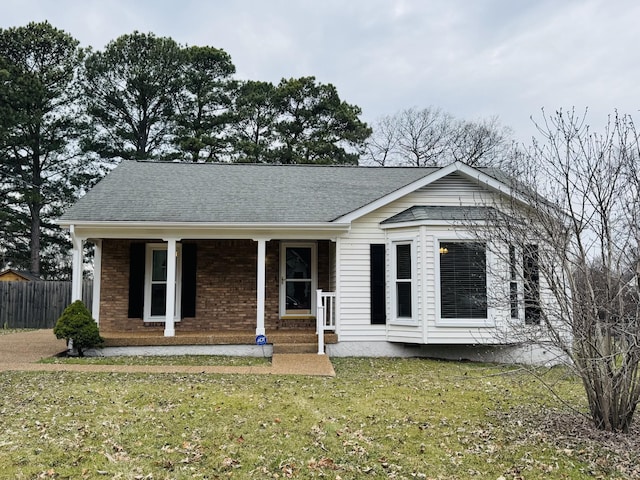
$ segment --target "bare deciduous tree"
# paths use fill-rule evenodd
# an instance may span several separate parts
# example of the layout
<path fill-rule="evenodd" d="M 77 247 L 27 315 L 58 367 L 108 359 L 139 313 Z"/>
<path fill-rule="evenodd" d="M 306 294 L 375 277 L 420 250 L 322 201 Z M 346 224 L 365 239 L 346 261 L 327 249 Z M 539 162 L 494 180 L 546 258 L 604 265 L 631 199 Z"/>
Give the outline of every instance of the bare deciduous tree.
<path fill-rule="evenodd" d="M 552 115 L 543 114 L 543 121 L 536 125 L 541 136 L 521 157 L 520 178 L 514 187 L 521 199 L 533 207 L 524 209 L 525 214 L 515 218 L 512 212 L 524 210 L 513 208 L 510 215 L 499 215 L 485 232 L 499 248 L 493 253 L 504 256 L 503 265 L 510 265 L 509 272 L 503 272 L 507 289 L 496 293 L 495 297 L 509 295 L 512 309 L 509 331 L 519 333 L 523 342 L 534 343 L 545 341 L 564 353 L 584 385 L 592 420 L 598 429 L 627 432 L 640 397 L 640 305 L 638 276 L 639 258 L 640 181 L 637 170 L 640 154 L 638 134 L 630 116 L 612 115 L 602 133 L 594 133 L 586 123 L 586 114 L 559 111 Z"/>
<path fill-rule="evenodd" d="M 391 166 L 397 164 L 398 142 L 399 138 L 397 121 L 395 120 L 395 116 L 384 116 L 377 120 L 373 127 L 373 133 L 365 143 L 365 151 L 364 156 L 367 161 L 375 165 L 383 166 Z"/>
<path fill-rule="evenodd" d="M 452 130 L 447 150 L 447 158 L 451 161 L 457 161 L 474 166 L 496 166 L 502 164 L 511 147 L 509 140 L 512 134 L 511 128 L 501 126 L 496 116 L 491 118 L 478 121 L 458 121 Z"/>
<path fill-rule="evenodd" d="M 438 108 L 428 107 L 423 109 L 410 108 L 389 116 L 382 117 L 374 123 L 372 135 L 367 140 L 364 159 L 366 163 L 383 166 L 441 166 L 457 161 L 470 165 L 485 166 L 501 164 L 510 145 L 511 130 L 501 126 L 497 118 L 475 121 L 457 120 L 451 115 Z"/>

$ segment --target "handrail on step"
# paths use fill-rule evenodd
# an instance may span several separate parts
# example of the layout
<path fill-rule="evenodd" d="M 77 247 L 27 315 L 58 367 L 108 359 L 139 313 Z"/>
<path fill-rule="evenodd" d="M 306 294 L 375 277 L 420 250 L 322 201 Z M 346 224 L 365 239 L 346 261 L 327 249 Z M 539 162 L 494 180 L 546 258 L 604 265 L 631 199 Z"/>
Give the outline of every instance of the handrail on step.
<path fill-rule="evenodd" d="M 323 292 L 322 289 L 318 289 L 316 293 L 317 294 L 316 303 L 317 310 L 316 315 L 316 319 L 317 323 L 316 328 L 316 332 L 318 336 L 318 354 L 321 355 L 325 354 L 324 341 L 324 331 L 335 331 L 335 292 Z"/>

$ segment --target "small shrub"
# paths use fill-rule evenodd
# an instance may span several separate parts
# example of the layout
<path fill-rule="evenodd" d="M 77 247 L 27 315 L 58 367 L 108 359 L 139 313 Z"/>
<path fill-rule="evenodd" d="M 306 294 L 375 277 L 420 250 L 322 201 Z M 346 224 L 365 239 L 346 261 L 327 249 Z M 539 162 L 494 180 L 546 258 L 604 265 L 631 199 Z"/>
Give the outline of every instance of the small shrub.
<path fill-rule="evenodd" d="M 96 323 L 82 301 L 78 300 L 67 306 L 54 327 L 54 333 L 58 339 L 62 338 L 66 339 L 68 346 L 71 339 L 79 355 L 83 357 L 85 349 L 100 346 L 103 342 Z"/>

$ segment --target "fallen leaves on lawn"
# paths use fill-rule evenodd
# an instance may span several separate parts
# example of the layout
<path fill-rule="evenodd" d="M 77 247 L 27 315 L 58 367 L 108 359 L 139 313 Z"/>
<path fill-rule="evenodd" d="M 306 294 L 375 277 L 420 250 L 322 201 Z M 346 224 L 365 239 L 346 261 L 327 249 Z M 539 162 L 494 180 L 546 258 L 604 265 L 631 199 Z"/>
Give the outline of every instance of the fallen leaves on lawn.
<path fill-rule="evenodd" d="M 555 449 L 559 456 L 575 458 L 588 464 L 588 468 L 582 471 L 586 475 L 604 478 L 599 472 L 603 471 L 618 474 L 628 478 L 640 478 L 640 425 L 633 423 L 628 434 L 609 432 L 596 429 L 586 417 L 577 413 L 548 408 L 537 410 L 524 406 L 513 407 L 509 412 L 490 412 L 492 416 L 501 420 L 501 429 L 509 435 L 511 441 L 525 445 L 535 441 L 548 445 Z M 537 469 L 551 473 L 556 469 L 556 465 L 541 463 L 532 455 L 523 459 L 523 468 L 535 464 Z"/>

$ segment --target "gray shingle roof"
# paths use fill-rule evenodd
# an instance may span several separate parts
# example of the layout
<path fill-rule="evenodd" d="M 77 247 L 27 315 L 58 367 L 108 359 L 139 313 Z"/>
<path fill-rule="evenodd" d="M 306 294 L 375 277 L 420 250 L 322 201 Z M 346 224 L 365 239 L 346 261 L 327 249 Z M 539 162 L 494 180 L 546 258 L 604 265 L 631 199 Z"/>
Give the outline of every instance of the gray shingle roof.
<path fill-rule="evenodd" d="M 69 209 L 59 220 L 64 223 L 88 221 L 141 222 L 277 223 L 305 223 L 328 222 L 345 215 L 432 173 L 437 168 L 390 168 L 301 165 L 203 164 L 182 163 L 124 161 Z"/>
<path fill-rule="evenodd" d="M 484 220 L 490 219 L 495 210 L 491 207 L 485 207 L 481 206 L 477 207 L 469 206 L 413 206 L 388 219 L 384 220 L 381 224 L 391 224 L 418 221 L 461 221 Z"/>

